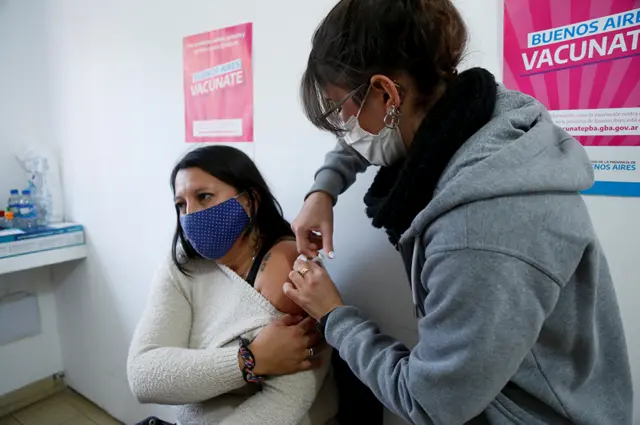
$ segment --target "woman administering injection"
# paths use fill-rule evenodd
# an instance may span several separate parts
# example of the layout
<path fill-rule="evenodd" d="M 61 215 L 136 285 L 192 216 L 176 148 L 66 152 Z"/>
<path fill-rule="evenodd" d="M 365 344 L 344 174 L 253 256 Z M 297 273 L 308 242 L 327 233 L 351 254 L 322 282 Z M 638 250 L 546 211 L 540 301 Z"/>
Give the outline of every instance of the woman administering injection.
<path fill-rule="evenodd" d="M 580 192 L 594 184 L 591 164 L 581 144 L 553 123 L 545 107 L 529 96 L 503 88 L 484 68 L 457 73 L 467 37 L 464 21 L 450 0 L 341 0 L 325 18 L 315 34 L 302 89 L 304 107 L 313 125 L 336 134 L 340 145 L 329 154 L 294 225 L 299 251 L 311 257 L 322 246 L 332 254 L 333 204 L 370 164 L 381 167 L 363 201 L 374 226 L 384 229 L 404 261 L 419 321 L 419 344 L 412 350 L 385 334 L 356 307 L 344 306 L 336 287 L 325 271 L 313 262 L 297 262 L 284 291 L 323 325 L 327 341 L 386 406 L 412 424 L 475 424 L 630 425 L 632 420 L 632 393 L 629 360 L 612 277 Z M 323 244 L 310 237 L 312 231 L 322 231 Z"/>

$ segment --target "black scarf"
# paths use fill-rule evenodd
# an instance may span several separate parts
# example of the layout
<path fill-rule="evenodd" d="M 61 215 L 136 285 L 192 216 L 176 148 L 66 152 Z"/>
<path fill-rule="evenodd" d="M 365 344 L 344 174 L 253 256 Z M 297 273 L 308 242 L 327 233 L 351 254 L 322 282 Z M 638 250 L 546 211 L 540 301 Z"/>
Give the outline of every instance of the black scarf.
<path fill-rule="evenodd" d="M 490 120 L 496 103 L 497 87 L 494 76 L 489 72 L 480 68 L 473 68 L 462 73 L 449 85 L 443 96 L 434 106 L 421 124 L 408 151 L 407 159 L 389 167 L 381 168 L 364 198 L 367 214 L 372 220 L 373 226 L 385 229 L 392 244 L 396 247 L 401 236 L 409 227 L 414 219 L 428 204 L 431 200 L 440 177 L 453 156 L 463 144 Z"/>

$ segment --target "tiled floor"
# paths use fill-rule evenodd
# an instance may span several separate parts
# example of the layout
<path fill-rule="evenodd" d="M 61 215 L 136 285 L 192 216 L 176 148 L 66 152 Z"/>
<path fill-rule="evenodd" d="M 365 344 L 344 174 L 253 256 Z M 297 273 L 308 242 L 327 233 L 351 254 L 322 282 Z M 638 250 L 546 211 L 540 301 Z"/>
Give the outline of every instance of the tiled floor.
<path fill-rule="evenodd" d="M 0 418 L 0 425 L 121 425 L 120 423 L 89 401 L 81 396 L 70 390 L 66 391 L 27 407 L 5 418 Z"/>

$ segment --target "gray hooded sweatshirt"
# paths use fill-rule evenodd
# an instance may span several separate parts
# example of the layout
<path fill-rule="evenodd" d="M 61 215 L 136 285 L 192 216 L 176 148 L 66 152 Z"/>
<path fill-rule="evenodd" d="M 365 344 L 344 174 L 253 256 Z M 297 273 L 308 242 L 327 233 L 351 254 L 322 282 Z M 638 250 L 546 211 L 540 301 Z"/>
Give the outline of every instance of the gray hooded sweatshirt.
<path fill-rule="evenodd" d="M 382 332 L 355 307 L 340 307 L 325 318 L 326 339 L 385 406 L 412 424 L 456 425 L 470 423 L 546 425 L 567 424 L 594 425 L 630 425 L 632 420 L 632 392 L 630 368 L 619 310 L 607 263 L 580 192 L 593 184 L 592 166 L 581 144 L 553 123 L 546 109 L 533 98 L 499 87 L 493 118 L 460 148 L 442 175 L 432 200 L 415 218 L 399 243 L 419 315 L 419 344 L 412 350 Z M 337 199 L 367 167 L 367 162 L 352 152 L 338 148 L 328 154 L 324 165 L 319 171 L 312 191 L 326 191 Z"/>

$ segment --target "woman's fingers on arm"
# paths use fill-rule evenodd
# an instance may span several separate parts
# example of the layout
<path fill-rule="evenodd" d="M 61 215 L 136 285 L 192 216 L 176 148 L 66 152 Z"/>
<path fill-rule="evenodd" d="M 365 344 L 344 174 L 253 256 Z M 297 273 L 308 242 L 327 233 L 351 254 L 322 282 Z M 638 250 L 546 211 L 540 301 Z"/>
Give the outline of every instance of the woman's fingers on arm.
<path fill-rule="evenodd" d="M 311 317 L 306 318 L 300 322 L 298 326 L 304 331 L 304 334 L 306 334 L 313 330 L 317 330 L 317 321 Z"/>
<path fill-rule="evenodd" d="M 301 364 L 301 371 L 311 370 L 320 368 L 323 364 L 324 363 L 324 359 L 320 356 L 314 356 L 314 357 L 304 360 Z"/>
<path fill-rule="evenodd" d="M 316 255 L 318 250 L 316 241 L 311 237 L 312 233 L 308 226 L 300 225 L 294 225 L 293 230 L 295 235 L 297 248 L 298 252 L 308 257 L 312 257 Z"/>
<path fill-rule="evenodd" d="M 319 368 L 323 365 L 324 361 L 325 360 L 321 357 L 323 356 L 315 356 L 314 354 L 314 357 L 309 357 L 302 361 L 300 365 L 300 371 L 304 371 L 311 370 Z"/>
<path fill-rule="evenodd" d="M 309 271 L 315 274 L 321 273 L 322 274 L 326 273 L 325 269 L 322 266 L 322 265 L 315 261 L 309 261 L 306 263 L 306 267 L 310 270 Z"/>
<path fill-rule="evenodd" d="M 322 240 L 322 244 L 324 251 L 330 259 L 334 259 L 333 238 L 333 223 L 327 221 L 327 222 L 323 223 L 321 230 Z"/>
<path fill-rule="evenodd" d="M 307 348 L 313 348 L 315 352 L 318 352 L 322 349 L 324 342 L 321 335 L 317 332 L 313 332 L 308 335 L 307 344 Z"/>
<path fill-rule="evenodd" d="M 318 367 L 320 366 L 314 366 L 314 362 L 312 360 L 308 359 L 305 359 L 300 365 L 300 371 L 304 371 L 311 370 Z"/>
<path fill-rule="evenodd" d="M 298 252 L 302 252 L 307 246 L 309 242 L 304 236 L 305 230 L 306 226 L 301 225 L 296 217 L 291 227 L 294 233 L 296 239 L 296 243 Z"/>
<path fill-rule="evenodd" d="M 301 259 L 297 259 L 294 264 L 293 267 L 293 272 L 300 277 L 302 277 L 301 275 L 303 270 L 308 270 L 310 269 L 308 265 L 309 262 Z"/>
<path fill-rule="evenodd" d="M 306 283 L 313 286 L 319 283 L 324 277 L 329 276 L 325 268 L 320 264 L 314 261 L 309 261 L 306 266 L 308 270 L 308 275 L 306 281 Z"/>
<path fill-rule="evenodd" d="M 292 299 L 292 300 L 298 304 L 300 300 L 300 295 L 298 290 L 295 286 L 295 285 L 290 282 L 285 282 L 283 285 L 283 291 L 285 295 Z"/>
<path fill-rule="evenodd" d="M 307 266 L 299 266 L 297 260 L 294 266 L 294 270 L 292 270 L 289 274 L 289 279 L 296 289 L 300 289 L 304 284 L 304 279 L 300 272 L 301 269 Z"/>
<path fill-rule="evenodd" d="M 312 244 L 302 235 L 300 235 L 296 234 L 296 241 L 298 252 L 304 255 L 309 257 L 314 255 L 313 244 Z"/>
<path fill-rule="evenodd" d="M 327 273 L 321 264 L 316 261 L 312 260 L 307 260 L 297 259 L 293 267 L 293 271 L 300 277 L 305 277 L 300 275 L 306 275 L 306 273 L 311 272 L 314 274 L 322 273 L 321 274 Z M 304 280 L 300 281 L 304 283 Z"/>
<path fill-rule="evenodd" d="M 296 283 L 291 283 L 295 280 L 295 277 L 290 277 L 290 282 L 285 282 L 283 285 L 283 290 L 284 294 L 300 307 L 303 309 L 305 309 L 306 302 L 304 297 Z M 292 272 L 291 275 L 295 274 L 299 276 L 298 272 Z"/>
<path fill-rule="evenodd" d="M 311 253 L 311 255 L 307 255 L 307 257 L 313 257 L 317 255 L 319 251 L 323 248 L 323 242 L 322 235 L 321 235 L 316 232 L 311 232 L 309 235 L 309 249 Z"/>
<path fill-rule="evenodd" d="M 290 315 L 286 315 L 276 320 L 278 323 L 284 326 L 292 326 L 300 324 L 303 320 L 304 319 L 300 316 Z"/>

